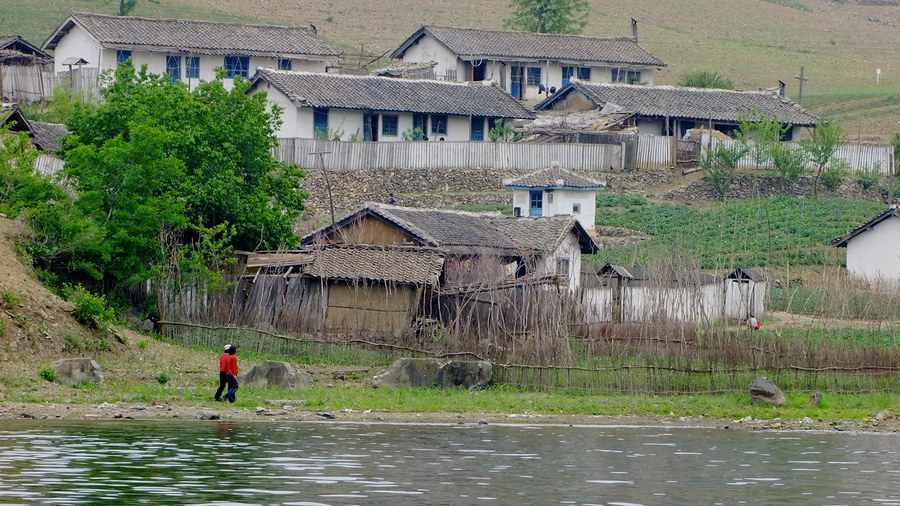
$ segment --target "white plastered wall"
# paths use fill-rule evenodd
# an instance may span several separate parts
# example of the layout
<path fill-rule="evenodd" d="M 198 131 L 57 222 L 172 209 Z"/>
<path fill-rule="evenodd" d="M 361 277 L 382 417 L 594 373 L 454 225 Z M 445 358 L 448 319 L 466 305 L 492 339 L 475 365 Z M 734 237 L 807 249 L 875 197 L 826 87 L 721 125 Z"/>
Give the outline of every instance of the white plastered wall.
<path fill-rule="evenodd" d="M 537 268 L 537 273 L 539 276 L 552 275 L 557 273 L 557 268 L 560 260 L 568 260 L 567 284 L 570 292 L 575 293 L 580 285 L 581 261 L 581 248 L 575 233 L 572 232 L 566 235 L 562 242 L 552 254 L 542 259 Z"/>
<path fill-rule="evenodd" d="M 101 51 L 102 45 L 85 30 L 76 24 L 69 31 L 65 36 L 60 39 L 54 52 L 55 65 L 54 69 L 56 73 L 67 71 L 70 69 L 61 63 L 70 57 L 82 58 L 88 62 L 84 67 L 95 68 L 100 67 Z M 113 64 L 115 61 L 115 53 L 113 50 Z"/>
<path fill-rule="evenodd" d="M 849 273 L 854 276 L 865 279 L 871 283 L 900 284 L 900 218 L 891 217 L 854 237 L 847 243 L 847 268 Z"/>
<path fill-rule="evenodd" d="M 407 49 L 404 53 L 402 61 L 407 62 L 422 62 L 433 61 L 437 63 L 434 70 L 436 76 L 441 77 L 445 74 L 447 70 L 457 70 L 457 80 L 465 80 L 465 74 L 460 71 L 461 63 L 453 52 L 443 44 L 430 35 L 426 35 Z"/>

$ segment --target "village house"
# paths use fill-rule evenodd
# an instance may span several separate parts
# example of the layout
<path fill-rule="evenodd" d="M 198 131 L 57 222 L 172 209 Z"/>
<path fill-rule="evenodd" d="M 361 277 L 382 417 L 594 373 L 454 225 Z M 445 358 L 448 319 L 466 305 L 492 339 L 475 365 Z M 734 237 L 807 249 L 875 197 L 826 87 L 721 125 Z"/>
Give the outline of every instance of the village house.
<path fill-rule="evenodd" d="M 814 127 L 818 121 L 816 117 L 781 95 L 762 91 L 739 91 L 668 86 L 637 86 L 625 84 L 591 83 L 576 81 L 570 83 L 535 107 L 536 113 L 554 111 L 564 114 L 570 112 L 598 110 L 606 114 L 616 115 L 616 124 L 628 127 L 636 127 L 640 134 L 684 137 L 688 130 L 700 127 L 717 130 L 730 135 L 737 129 L 743 116 L 774 116 L 789 127 L 784 140 L 799 140 L 802 127 Z M 623 113 L 629 117 L 622 118 Z"/>
<path fill-rule="evenodd" d="M 667 65 L 637 43 L 636 27 L 633 37 L 608 38 L 436 26 L 426 25 L 413 32 L 390 56 L 408 63 L 434 62 L 433 74 L 436 78 L 451 81 L 494 81 L 503 90 L 520 100 L 540 99 L 576 79 L 587 82 L 614 82 L 653 85 L 655 69 Z"/>
<path fill-rule="evenodd" d="M 593 233 L 595 225 L 596 209 L 596 192 L 605 189 L 605 183 L 598 182 L 560 167 L 555 161 L 551 167 L 533 172 L 518 178 L 503 181 L 505 187 L 513 190 L 513 207 L 515 216 L 551 216 L 570 215 L 575 217 L 586 231 Z"/>
<path fill-rule="evenodd" d="M 183 81 L 193 88 L 201 81 L 213 81 L 216 68 L 224 68 L 227 87 L 236 75 L 249 80 L 260 67 L 319 72 L 324 72 L 337 61 L 338 56 L 317 34 L 314 27 L 261 25 L 113 16 L 85 13 L 73 13 L 51 34 L 42 49 L 55 51 L 55 73 L 71 72 L 72 66 L 103 71 L 115 69 L 118 63 L 131 58 L 137 69 L 145 64 L 150 72 L 169 75 L 173 81 Z"/>
<path fill-rule="evenodd" d="M 5 101 L 25 103 L 40 101 L 50 94 L 53 57 L 27 41 L 19 35 L 0 35 L 0 101 Z"/>
<path fill-rule="evenodd" d="M 277 133 L 279 137 L 315 138 L 337 140 L 392 141 L 410 140 L 453 141 L 485 141 L 497 119 L 532 118 L 532 114 L 504 92 L 489 83 L 453 83 L 430 80 L 413 80 L 371 76 L 359 76 L 260 69 L 248 93 L 267 92 L 269 103 L 283 107 L 282 124 Z"/>
<path fill-rule="evenodd" d="M 900 285 L 900 207 L 892 205 L 888 209 L 844 235 L 833 240 L 832 244 L 838 247 L 846 248 L 846 266 L 850 275 L 882 287 Z"/>
<path fill-rule="evenodd" d="M 18 107 L 14 109 L 0 113 L 0 127 L 7 127 L 9 132 L 26 132 L 32 145 L 36 149 L 44 152 L 37 157 L 34 163 L 35 171 L 48 176 L 60 172 L 64 166 L 65 162 L 53 155 L 61 149 L 61 138 L 68 133 L 67 125 L 41 122 L 28 119 Z"/>

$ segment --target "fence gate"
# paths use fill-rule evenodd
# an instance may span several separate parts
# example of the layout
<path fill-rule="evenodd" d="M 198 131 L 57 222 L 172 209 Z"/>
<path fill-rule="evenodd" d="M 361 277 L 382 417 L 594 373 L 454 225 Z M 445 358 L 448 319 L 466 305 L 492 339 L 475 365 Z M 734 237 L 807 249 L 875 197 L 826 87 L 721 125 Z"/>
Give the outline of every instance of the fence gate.
<path fill-rule="evenodd" d="M 676 150 L 677 167 L 684 168 L 697 167 L 700 163 L 701 143 L 697 140 L 676 140 L 677 145 Z"/>

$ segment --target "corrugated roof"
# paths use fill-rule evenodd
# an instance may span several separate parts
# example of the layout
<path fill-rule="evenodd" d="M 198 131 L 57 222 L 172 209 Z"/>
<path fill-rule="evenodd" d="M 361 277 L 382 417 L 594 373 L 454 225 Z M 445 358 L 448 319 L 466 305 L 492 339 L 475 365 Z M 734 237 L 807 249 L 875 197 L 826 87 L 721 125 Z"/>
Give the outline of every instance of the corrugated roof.
<path fill-rule="evenodd" d="M 562 189 L 575 189 L 596 190 L 605 188 L 605 183 L 599 182 L 558 166 L 552 166 L 552 167 L 541 169 L 516 179 L 504 181 L 504 186 L 508 188 L 539 188 Z"/>
<path fill-rule="evenodd" d="M 359 76 L 260 69 L 253 84 L 254 89 L 261 82 L 267 82 L 300 106 L 385 111 L 501 117 L 506 118 L 532 118 L 532 114 L 510 96 L 495 86 L 430 80 L 400 79 L 372 76 Z"/>
<path fill-rule="evenodd" d="M 839 247 L 846 247 L 849 241 L 856 237 L 858 235 L 872 228 L 887 219 L 894 217 L 900 218 L 900 209 L 896 206 L 890 206 L 889 208 L 865 223 L 855 228 L 848 233 L 832 240 L 832 245 Z"/>
<path fill-rule="evenodd" d="M 436 284 L 443 269 L 444 253 L 431 248 L 399 246 L 340 245 L 331 245 L 318 249 L 312 250 L 314 260 L 302 269 L 305 275 L 328 279 L 364 280 L 417 284 Z"/>
<path fill-rule="evenodd" d="M 487 57 L 504 58 L 545 59 L 557 61 L 614 63 L 665 66 L 664 62 L 647 51 L 631 38 L 606 38 L 572 35 L 550 34 L 424 25 L 413 34 L 392 54 L 392 58 L 402 58 L 406 50 L 426 34 L 430 34 L 459 56 L 473 58 Z"/>
<path fill-rule="evenodd" d="M 601 108 L 611 104 L 619 107 L 621 112 L 632 112 L 642 116 L 681 118 L 738 122 L 740 117 L 755 112 L 765 115 L 774 115 L 783 122 L 805 126 L 811 126 L 819 122 L 817 118 L 788 99 L 760 91 L 739 91 L 668 86 L 651 86 L 591 83 L 577 81 L 570 83 L 535 107 L 538 111 L 550 108 L 570 92 L 579 91 Z"/>
<path fill-rule="evenodd" d="M 338 55 L 309 27 L 263 25 L 168 19 L 152 19 L 137 17 L 109 16 L 87 13 L 73 13 L 51 36 L 44 45 L 44 49 L 55 49 L 58 42 L 76 23 L 84 28 L 104 46 L 126 48 L 131 47 L 166 48 L 177 51 L 204 54 L 243 54 L 253 56 L 278 56 L 299 55 L 323 57 L 334 57 Z"/>

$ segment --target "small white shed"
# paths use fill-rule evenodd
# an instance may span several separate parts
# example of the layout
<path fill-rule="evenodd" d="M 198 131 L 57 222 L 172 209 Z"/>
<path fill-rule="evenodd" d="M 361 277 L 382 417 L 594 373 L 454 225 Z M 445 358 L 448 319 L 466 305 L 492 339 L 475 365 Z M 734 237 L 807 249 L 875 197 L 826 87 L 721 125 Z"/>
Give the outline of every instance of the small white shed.
<path fill-rule="evenodd" d="M 892 205 L 885 211 L 846 234 L 833 240 L 834 246 L 846 248 L 846 263 L 849 274 L 873 284 L 888 286 L 900 285 L 900 208 L 896 205 Z"/>
<path fill-rule="evenodd" d="M 765 311 L 764 301 L 767 289 L 767 277 L 759 271 L 744 267 L 739 267 L 724 277 L 724 318 L 729 319 L 746 320 L 751 316 L 760 317 Z"/>

